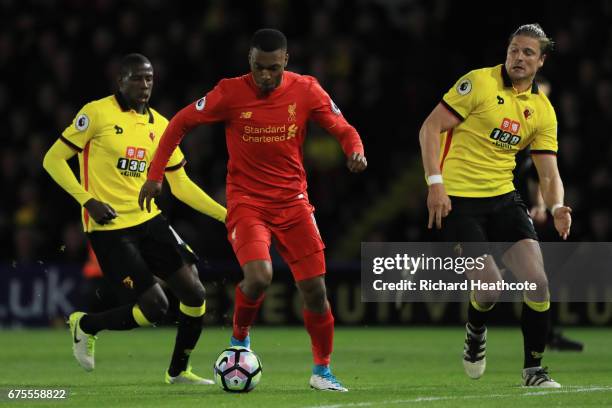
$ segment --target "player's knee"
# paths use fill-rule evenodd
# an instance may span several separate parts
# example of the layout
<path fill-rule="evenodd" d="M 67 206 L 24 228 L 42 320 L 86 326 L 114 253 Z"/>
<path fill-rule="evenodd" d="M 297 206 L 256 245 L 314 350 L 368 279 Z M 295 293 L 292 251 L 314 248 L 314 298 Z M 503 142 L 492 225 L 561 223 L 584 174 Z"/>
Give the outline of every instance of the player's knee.
<path fill-rule="evenodd" d="M 530 280 L 537 285 L 538 292 L 539 291 L 548 291 L 548 281 L 547 277 L 543 274 L 534 279 Z"/>
<path fill-rule="evenodd" d="M 322 313 L 327 307 L 327 299 L 324 291 L 321 293 L 314 293 L 309 296 L 304 294 L 304 304 L 307 309 L 312 311 L 316 311 Z"/>
<path fill-rule="evenodd" d="M 245 294 L 249 294 L 255 297 L 257 297 L 269 287 L 272 281 L 273 274 L 271 265 L 269 262 L 259 261 L 255 261 L 244 266 L 244 279 L 241 284 L 241 288 Z"/>
<path fill-rule="evenodd" d="M 169 308 L 169 302 L 163 291 L 160 290 L 153 293 L 149 293 L 141 298 L 138 303 L 142 312 L 148 321 L 152 323 L 156 323 L 162 320 L 167 313 Z"/>
<path fill-rule="evenodd" d="M 500 295 L 500 291 L 494 290 L 487 290 L 485 291 L 480 291 L 474 292 L 474 297 L 473 295 L 472 303 L 476 302 L 479 307 L 483 309 L 488 309 L 492 308 L 496 304 L 498 300 Z"/>
<path fill-rule="evenodd" d="M 205 288 L 202 283 L 198 280 L 199 281 L 195 282 L 190 291 L 191 292 L 187 294 L 187 298 L 182 300 L 183 303 L 191 305 L 202 305 L 206 299 L 206 293 Z"/>
<path fill-rule="evenodd" d="M 326 298 L 326 287 L 323 285 L 317 285 L 306 288 L 303 292 L 304 296 L 304 297 L 309 299 L 313 301 L 319 301 L 324 302 Z"/>
<path fill-rule="evenodd" d="M 185 265 L 175 273 L 168 282 L 169 285 L 173 292 L 183 304 L 193 306 L 199 306 L 203 304 L 206 298 L 205 288 L 200 280 L 197 268 L 193 265 Z"/>
<path fill-rule="evenodd" d="M 528 294 L 529 298 L 535 301 L 544 301 L 548 300 L 549 295 L 548 282 L 547 278 L 544 274 L 529 280 L 530 283 L 535 283 L 536 289 L 534 290 L 530 290 Z"/>
<path fill-rule="evenodd" d="M 163 295 L 156 298 L 151 306 L 151 311 L 153 322 L 157 322 L 161 321 L 168 311 L 169 307 L 169 302 L 166 296 Z"/>
<path fill-rule="evenodd" d="M 323 279 L 317 276 L 316 278 L 304 280 L 297 283 L 299 289 L 302 295 L 306 307 L 311 310 L 323 309 L 326 307 L 327 301 L 326 287 Z"/>
<path fill-rule="evenodd" d="M 246 279 L 244 280 L 241 288 L 245 294 L 250 294 L 250 297 L 258 297 L 271 285 L 271 280 L 266 277 L 254 277 L 256 278 Z"/>

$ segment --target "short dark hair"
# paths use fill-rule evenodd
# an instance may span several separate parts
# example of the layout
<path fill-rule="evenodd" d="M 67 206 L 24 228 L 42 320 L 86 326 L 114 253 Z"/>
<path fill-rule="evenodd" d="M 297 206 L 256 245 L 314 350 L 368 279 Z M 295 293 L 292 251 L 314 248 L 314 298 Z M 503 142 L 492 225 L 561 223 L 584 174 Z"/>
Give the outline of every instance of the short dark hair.
<path fill-rule="evenodd" d="M 141 64 L 147 64 L 152 65 L 149 59 L 145 56 L 141 54 L 137 53 L 131 53 L 124 56 L 121 60 L 119 66 L 119 71 L 121 78 L 129 74 L 131 69 L 134 65 Z"/>
<path fill-rule="evenodd" d="M 251 39 L 251 48 L 256 48 L 262 51 L 266 52 L 270 52 L 275 51 L 280 49 L 287 50 L 287 40 L 285 35 L 281 31 L 274 29 L 267 28 L 263 29 L 260 29 L 255 32 Z"/>
<path fill-rule="evenodd" d="M 540 49 L 543 56 L 553 51 L 555 44 L 553 40 L 547 36 L 541 26 L 537 23 L 533 23 L 531 24 L 526 24 L 519 27 L 512 33 L 508 41 L 511 42 L 513 38 L 520 35 L 534 38 L 538 40 L 540 44 Z"/>

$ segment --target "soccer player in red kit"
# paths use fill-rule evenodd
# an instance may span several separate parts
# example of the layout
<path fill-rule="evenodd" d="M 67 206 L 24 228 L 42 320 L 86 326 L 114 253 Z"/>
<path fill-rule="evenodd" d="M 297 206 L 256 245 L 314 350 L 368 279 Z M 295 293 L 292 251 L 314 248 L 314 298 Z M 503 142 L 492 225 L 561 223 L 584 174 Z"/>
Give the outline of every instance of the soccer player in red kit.
<path fill-rule="evenodd" d="M 224 122 L 229 156 L 227 182 L 227 221 L 228 237 L 245 276 L 235 289 L 235 306 L 231 344 L 250 347 L 249 328 L 253 323 L 273 275 L 270 252 L 272 237 L 280 254 L 289 265 L 304 303 L 304 322 L 311 339 L 314 367 L 310 382 L 312 389 L 348 391 L 331 372 L 329 366 L 333 343 L 334 319 L 326 296 L 324 246 L 313 216 L 314 208 L 308 201 L 306 177 L 303 165 L 303 145 L 308 120 L 314 121 L 338 139 L 347 158 L 347 167 L 352 172 L 361 172 L 368 166 L 359 134 L 345 119 L 337 107 L 315 78 L 285 71 L 288 60 L 286 36 L 278 30 L 260 29 L 253 35 L 249 55 L 250 73 L 239 77 L 221 80 L 214 89 L 194 103 L 182 109 L 171 121 L 161 140 L 139 199 L 140 206 L 149 208 L 151 199 L 159 194 L 165 166 L 172 152 L 187 132 L 201 124 Z"/>

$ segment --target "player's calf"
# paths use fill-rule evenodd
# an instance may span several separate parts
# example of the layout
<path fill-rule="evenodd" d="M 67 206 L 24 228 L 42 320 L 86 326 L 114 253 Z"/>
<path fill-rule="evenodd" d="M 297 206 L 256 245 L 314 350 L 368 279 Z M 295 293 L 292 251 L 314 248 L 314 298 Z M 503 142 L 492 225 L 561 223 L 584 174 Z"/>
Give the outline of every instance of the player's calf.
<path fill-rule="evenodd" d="M 230 339 L 230 345 L 235 346 L 240 346 L 250 348 L 250 342 L 249 331 L 251 326 L 254 322 L 260 307 L 264 299 L 264 295 L 263 293 L 258 297 L 254 299 L 247 296 L 238 284 L 235 290 L 235 304 L 233 320 L 233 331 L 232 336 Z"/>

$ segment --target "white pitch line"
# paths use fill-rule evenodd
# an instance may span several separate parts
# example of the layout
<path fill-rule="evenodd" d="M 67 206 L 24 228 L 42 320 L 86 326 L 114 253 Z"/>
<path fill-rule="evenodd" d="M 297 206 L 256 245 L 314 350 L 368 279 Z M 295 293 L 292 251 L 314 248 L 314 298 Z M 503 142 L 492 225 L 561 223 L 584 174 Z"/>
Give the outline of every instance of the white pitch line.
<path fill-rule="evenodd" d="M 547 391 L 546 390 L 525 392 L 521 394 L 485 394 L 477 395 L 455 396 L 442 396 L 420 397 L 411 399 L 389 400 L 367 402 L 326 405 L 309 406 L 304 408 L 334 408 L 357 407 L 367 407 L 377 405 L 386 405 L 437 401 L 452 400 L 475 399 L 500 398 L 534 396 L 550 395 L 553 394 L 572 393 L 612 391 L 612 386 L 573 387 L 570 386 L 559 389 Z"/>

